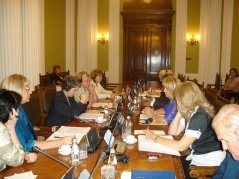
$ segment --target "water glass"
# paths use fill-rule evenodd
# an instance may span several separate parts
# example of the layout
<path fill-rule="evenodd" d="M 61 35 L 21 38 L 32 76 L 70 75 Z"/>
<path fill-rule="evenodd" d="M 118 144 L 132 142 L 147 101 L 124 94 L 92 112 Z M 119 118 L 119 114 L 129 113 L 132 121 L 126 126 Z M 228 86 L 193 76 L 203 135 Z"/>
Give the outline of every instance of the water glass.
<path fill-rule="evenodd" d="M 88 156 L 87 149 L 88 145 L 85 141 L 84 143 L 80 144 L 79 149 L 80 158 L 81 160 L 84 159 L 88 158 Z"/>
<path fill-rule="evenodd" d="M 105 165 L 101 167 L 101 179 L 115 179 L 115 167 L 111 165 Z"/>

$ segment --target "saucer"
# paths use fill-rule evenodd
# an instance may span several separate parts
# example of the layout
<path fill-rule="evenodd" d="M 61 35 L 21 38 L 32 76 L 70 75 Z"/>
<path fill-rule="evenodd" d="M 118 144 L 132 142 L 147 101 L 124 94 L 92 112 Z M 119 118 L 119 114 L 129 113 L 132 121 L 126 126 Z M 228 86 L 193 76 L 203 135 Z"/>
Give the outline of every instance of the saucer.
<path fill-rule="evenodd" d="M 99 124 L 100 124 L 106 121 L 106 119 L 103 119 L 102 121 L 94 120 Z"/>
<path fill-rule="evenodd" d="M 125 139 L 123 141 L 127 143 L 128 144 L 135 144 L 137 141 L 136 137 L 133 141 L 130 141 L 130 142 Z"/>
<path fill-rule="evenodd" d="M 65 152 L 61 150 L 58 150 L 58 153 L 62 155 L 67 156 L 71 154 L 71 150 L 70 152 Z"/>

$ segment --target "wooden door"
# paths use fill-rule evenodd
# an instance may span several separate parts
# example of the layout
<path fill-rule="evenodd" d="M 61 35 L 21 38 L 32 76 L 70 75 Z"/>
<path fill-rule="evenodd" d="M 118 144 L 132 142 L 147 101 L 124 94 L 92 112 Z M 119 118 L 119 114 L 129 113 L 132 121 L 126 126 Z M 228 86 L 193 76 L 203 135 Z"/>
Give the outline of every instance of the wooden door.
<path fill-rule="evenodd" d="M 124 2 L 123 10 L 121 13 L 123 17 L 123 81 L 132 80 L 136 80 L 140 77 L 144 77 L 145 80 L 150 81 L 158 81 L 158 71 L 162 69 L 169 69 L 171 65 L 170 52 L 171 54 L 171 39 L 172 17 L 174 13 L 172 6 L 171 0 L 157 0 L 148 2 L 136 0 L 133 0 Z"/>
<path fill-rule="evenodd" d="M 161 69 L 170 68 L 170 63 L 167 59 L 167 54 L 166 50 L 167 44 L 167 28 L 159 28 L 137 27 L 128 28 L 127 44 L 125 48 L 126 54 L 124 62 L 124 80 L 136 80 L 141 76 L 147 81 L 158 81 L 158 71 Z"/>

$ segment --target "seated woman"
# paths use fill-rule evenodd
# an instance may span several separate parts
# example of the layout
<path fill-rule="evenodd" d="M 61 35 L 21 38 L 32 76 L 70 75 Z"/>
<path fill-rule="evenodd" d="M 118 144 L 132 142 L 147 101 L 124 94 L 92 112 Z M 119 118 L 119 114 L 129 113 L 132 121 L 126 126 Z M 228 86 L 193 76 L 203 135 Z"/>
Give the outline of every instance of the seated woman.
<path fill-rule="evenodd" d="M 162 108 L 158 109 L 154 111 L 153 109 L 149 107 L 145 107 L 144 110 L 145 114 L 150 118 L 157 121 L 165 122 L 169 125 L 177 113 L 176 101 L 175 103 L 173 92 L 174 94 L 174 90 L 179 83 L 180 85 L 180 80 L 177 78 L 173 76 L 169 76 L 169 77 L 163 79 L 162 83 L 164 88 L 164 93 L 165 91 L 166 96 L 169 100 L 167 104 Z M 166 116 L 163 116 L 161 115 L 165 115 Z"/>
<path fill-rule="evenodd" d="M 87 107 L 88 97 L 86 94 L 82 93 L 80 97 L 81 99 L 78 104 L 75 100 L 74 96 L 77 92 L 79 88 L 79 84 L 76 78 L 68 75 L 63 79 L 62 84 L 62 91 L 58 91 L 55 96 L 49 110 L 49 113 L 46 120 L 46 125 L 49 126 L 60 126 L 65 125 L 70 121 L 76 118 L 74 117 L 79 115 L 85 111 Z"/>
<path fill-rule="evenodd" d="M 225 84 L 224 83 L 224 88 L 222 89 L 227 90 L 231 90 L 237 92 L 239 92 L 239 81 L 238 72 L 236 68 L 232 68 L 231 70 L 230 68 L 230 74 Z"/>
<path fill-rule="evenodd" d="M 142 106 L 151 106 L 155 108 L 161 108 L 165 106 L 169 101 L 169 100 L 166 96 L 164 91 L 162 91 L 159 93 L 152 90 L 149 94 L 154 95 L 159 95 L 159 97 L 153 98 L 146 98 L 144 99 L 142 104 L 144 105 Z M 163 69 L 164 70 L 160 70 L 158 74 L 159 80 L 161 84 L 163 80 L 163 79 L 169 76 L 173 76 L 173 74 L 171 70 L 167 70 Z M 162 87 L 161 90 L 163 89 Z"/>
<path fill-rule="evenodd" d="M 6 90 L 1 88 L 0 93 L 0 171 L 1 171 L 6 168 L 6 165 L 14 167 L 19 166 L 23 163 L 24 159 L 29 163 L 35 162 L 38 156 L 34 153 L 28 153 L 27 151 L 25 154 L 22 146 L 19 141 L 15 132 L 15 126 L 17 122 L 18 118 L 18 112 L 21 102 L 21 97 L 18 93 L 11 91 Z"/>
<path fill-rule="evenodd" d="M 59 65 L 55 65 L 56 66 L 53 66 L 52 81 L 55 85 L 61 85 L 62 83 L 62 79 L 63 79 L 60 75 L 60 66 Z"/>
<path fill-rule="evenodd" d="M 72 140 L 74 136 L 63 137 L 58 140 L 51 140 L 47 141 L 37 140 L 34 139 L 34 130 L 41 130 L 35 126 L 32 125 L 28 119 L 27 115 L 22 107 L 20 107 L 18 114 L 18 119 L 15 128 L 17 136 L 20 142 L 24 149 L 24 151 L 32 151 L 33 146 L 37 146 L 42 149 L 46 149 L 59 147 L 63 145 L 70 144 L 68 145 L 72 144 Z M 20 94 L 21 94 L 22 98 L 21 104 L 23 104 L 27 102 L 29 102 L 30 96 L 32 92 L 30 89 L 30 82 L 25 76 L 17 74 L 13 74 L 8 77 L 4 80 L 2 84 L 2 88 L 14 91 Z"/>
<path fill-rule="evenodd" d="M 87 108 L 90 108 L 93 103 L 93 102 L 97 102 L 98 98 L 98 97 L 95 91 L 95 87 L 92 83 L 91 85 L 90 78 L 90 74 L 84 71 L 81 72 L 76 75 L 76 79 L 79 81 L 80 85 L 80 87 L 77 92 L 74 96 L 74 97 L 76 101 L 76 102 L 80 102 L 81 98 L 82 97 L 80 97 L 82 93 L 86 94 L 88 96 L 89 102 Z"/>
<path fill-rule="evenodd" d="M 190 81 L 186 81 L 178 85 L 175 89 L 174 94 L 177 104 L 178 113 L 170 124 L 168 134 L 173 135 L 177 135 L 184 131 L 186 131 L 182 138 L 178 141 L 166 139 L 158 136 L 150 130 L 145 130 L 146 138 L 165 146 L 179 151 L 185 151 L 189 146 L 192 150 L 191 153 L 186 160 L 182 157 L 181 159 L 185 170 L 185 176 L 188 172 L 187 171 L 189 165 L 204 166 L 219 166 L 223 159 L 225 158 L 226 152 L 222 150 L 221 145 L 216 136 L 214 131 L 211 126 L 213 115 L 214 117 L 214 110 L 213 106 L 208 103 L 202 92 L 196 84 Z M 191 160 L 191 162 L 187 160 Z"/>
<path fill-rule="evenodd" d="M 100 83 L 102 79 L 103 72 L 101 70 L 97 69 L 96 69 L 92 71 L 91 74 L 92 83 L 95 87 L 95 91 L 98 97 L 98 99 L 102 99 L 107 98 L 114 99 L 114 96 L 117 96 L 118 94 L 108 90 L 105 90 Z"/>

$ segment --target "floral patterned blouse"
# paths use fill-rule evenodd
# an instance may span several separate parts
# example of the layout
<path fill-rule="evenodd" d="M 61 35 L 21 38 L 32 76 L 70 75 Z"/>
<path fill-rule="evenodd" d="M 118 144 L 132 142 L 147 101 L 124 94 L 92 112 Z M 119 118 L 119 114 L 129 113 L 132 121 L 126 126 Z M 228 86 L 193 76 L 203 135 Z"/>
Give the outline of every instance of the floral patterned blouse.
<path fill-rule="evenodd" d="M 10 131 L 6 128 L 4 124 L 0 122 L 0 171 L 1 171 L 6 168 L 6 165 L 14 167 L 18 166 L 22 164 L 24 160 L 24 151 L 21 145 L 19 144 L 13 144 L 11 140 L 10 133 Z"/>

